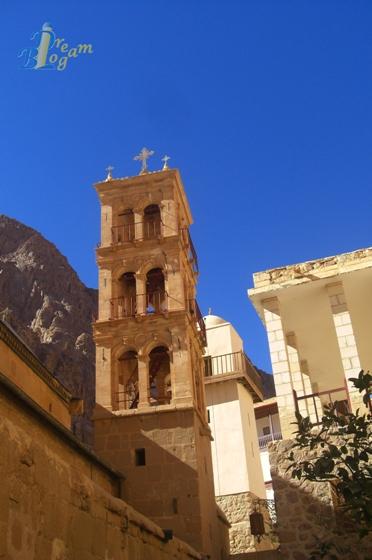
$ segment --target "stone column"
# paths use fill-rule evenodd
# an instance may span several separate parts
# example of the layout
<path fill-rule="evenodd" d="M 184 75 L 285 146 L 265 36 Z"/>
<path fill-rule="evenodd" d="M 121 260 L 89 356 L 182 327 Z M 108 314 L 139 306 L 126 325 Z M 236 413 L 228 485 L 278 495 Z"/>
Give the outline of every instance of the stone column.
<path fill-rule="evenodd" d="M 138 381 L 139 397 L 138 408 L 148 407 L 149 405 L 150 390 L 149 371 L 149 356 L 138 355 Z"/>
<path fill-rule="evenodd" d="M 192 383 L 191 360 L 186 349 L 183 348 L 183 345 L 181 341 L 181 348 L 173 350 L 171 354 L 170 367 L 172 390 L 172 403 L 177 404 L 192 403 L 193 399 L 192 390 Z"/>
<path fill-rule="evenodd" d="M 267 300 L 262 301 L 264 312 L 264 318 L 268 335 L 268 339 L 275 385 L 282 433 L 284 439 L 291 437 L 296 427 L 290 424 L 295 421 L 295 407 L 291 374 L 283 326 L 279 308 L 279 302 L 277 298 L 272 298 Z"/>
<path fill-rule="evenodd" d="M 286 335 L 287 351 L 292 382 L 292 388 L 296 391 L 298 396 L 309 395 L 314 392 L 312 386 L 306 360 L 301 360 L 300 358 L 296 336 L 294 332 L 291 332 Z M 305 399 L 298 402 L 300 412 L 302 416 L 310 416 L 310 419 L 315 422 L 316 419 L 313 399 Z M 317 402 L 318 410 L 320 416 L 322 410 L 319 402 Z"/>
<path fill-rule="evenodd" d="M 99 295 L 98 318 L 100 320 L 106 320 L 110 319 L 112 314 L 111 305 L 111 301 L 113 290 L 113 285 L 112 274 L 111 270 L 100 268 L 99 271 Z"/>
<path fill-rule="evenodd" d="M 135 240 L 142 240 L 143 238 L 143 214 L 137 211 L 134 211 L 134 215 L 135 233 Z"/>
<path fill-rule="evenodd" d="M 176 201 L 172 200 L 164 200 L 160 206 L 162 225 L 162 233 L 163 237 L 174 236 L 178 234 L 177 205 Z"/>
<path fill-rule="evenodd" d="M 112 236 L 113 214 L 112 207 L 108 205 L 102 205 L 101 210 L 101 239 L 100 246 L 110 246 L 112 243 Z"/>
<path fill-rule="evenodd" d="M 110 348 L 103 346 L 97 344 L 96 351 L 96 404 L 109 410 L 113 408 L 112 398 L 113 399 L 112 377 L 111 365 L 111 353 Z"/>
<path fill-rule="evenodd" d="M 359 357 L 350 314 L 347 305 L 342 283 L 336 283 L 326 286 L 329 298 L 338 345 L 344 373 L 348 388 L 351 405 L 354 412 L 359 408 L 364 408 L 361 394 L 355 389 L 350 381 L 350 377 L 357 377 L 361 369 Z M 341 395 L 336 393 L 334 399 Z"/>
<path fill-rule="evenodd" d="M 136 274 L 136 294 L 137 314 L 146 314 L 146 274 Z"/>

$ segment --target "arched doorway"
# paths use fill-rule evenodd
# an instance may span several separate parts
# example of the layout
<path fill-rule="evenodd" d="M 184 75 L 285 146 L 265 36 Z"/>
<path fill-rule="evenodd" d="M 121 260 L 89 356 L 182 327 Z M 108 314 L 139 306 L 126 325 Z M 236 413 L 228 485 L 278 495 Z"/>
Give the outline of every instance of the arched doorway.
<path fill-rule="evenodd" d="M 118 409 L 130 409 L 137 408 L 139 398 L 138 375 L 138 357 L 136 351 L 125 351 L 120 357 L 118 361 L 118 382 L 117 399 Z"/>
<path fill-rule="evenodd" d="M 170 370 L 170 361 L 168 348 L 161 346 L 157 346 L 149 353 L 149 369 L 150 391 L 150 404 L 154 406 L 160 404 L 169 404 L 172 398 L 172 394 Z"/>
<path fill-rule="evenodd" d="M 118 285 L 118 297 L 112 300 L 114 309 L 113 308 L 114 318 L 118 318 L 134 316 L 136 313 L 136 278 L 134 272 L 126 272 L 120 277 Z"/>
<path fill-rule="evenodd" d="M 116 226 L 112 227 L 113 235 L 113 243 L 121 243 L 130 241 L 134 241 L 135 235 L 134 214 L 132 209 L 127 209 L 117 215 L 117 220 Z"/>
<path fill-rule="evenodd" d="M 165 282 L 163 270 L 159 268 L 154 268 L 149 271 L 146 276 L 146 313 L 158 313 L 166 311 L 167 307 L 167 302 L 165 288 Z"/>
<path fill-rule="evenodd" d="M 151 204 L 144 209 L 144 220 L 143 227 L 144 225 L 144 230 L 143 234 L 145 239 L 149 239 L 158 237 L 161 233 L 161 214 L 159 206 L 155 204 Z"/>

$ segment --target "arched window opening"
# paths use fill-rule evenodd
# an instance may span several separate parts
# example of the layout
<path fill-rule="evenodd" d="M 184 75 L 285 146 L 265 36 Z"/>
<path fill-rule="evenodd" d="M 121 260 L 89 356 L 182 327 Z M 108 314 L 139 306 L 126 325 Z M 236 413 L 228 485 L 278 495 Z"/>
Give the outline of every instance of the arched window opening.
<path fill-rule="evenodd" d="M 159 268 L 154 268 L 149 271 L 146 276 L 146 313 L 160 313 L 166 311 L 167 307 L 167 302 L 165 288 L 165 281 L 163 271 Z"/>
<path fill-rule="evenodd" d="M 112 317 L 116 319 L 126 317 L 134 316 L 136 313 L 136 282 L 135 273 L 131 272 L 126 272 L 120 277 L 118 285 L 118 293 L 117 297 L 111 300 L 112 312 Z"/>
<path fill-rule="evenodd" d="M 139 393 L 138 382 L 138 359 L 136 351 L 127 351 L 119 358 L 118 375 L 118 380 L 117 401 L 119 410 L 126 409 L 138 408 Z"/>
<path fill-rule="evenodd" d="M 149 239 L 158 237 L 161 233 L 161 214 L 160 209 L 158 205 L 153 204 L 148 206 L 144 210 L 144 238 Z"/>
<path fill-rule="evenodd" d="M 113 239 L 113 243 L 121 243 L 130 241 L 134 241 L 135 235 L 134 214 L 132 209 L 127 209 L 117 215 L 116 226 L 112 227 Z"/>
<path fill-rule="evenodd" d="M 170 361 L 168 349 L 164 346 L 160 346 L 155 348 L 150 352 L 149 357 L 150 394 L 150 404 L 154 406 L 161 404 L 170 404 L 172 397 L 172 393 L 170 371 Z"/>

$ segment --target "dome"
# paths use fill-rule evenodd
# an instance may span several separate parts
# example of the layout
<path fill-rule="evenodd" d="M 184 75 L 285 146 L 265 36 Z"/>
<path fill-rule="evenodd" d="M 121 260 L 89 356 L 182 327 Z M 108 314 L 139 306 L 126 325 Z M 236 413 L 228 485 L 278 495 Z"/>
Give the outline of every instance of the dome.
<path fill-rule="evenodd" d="M 221 317 L 214 315 L 208 315 L 203 318 L 207 329 L 208 328 L 213 327 L 215 326 L 224 324 L 227 322 L 222 318 Z"/>

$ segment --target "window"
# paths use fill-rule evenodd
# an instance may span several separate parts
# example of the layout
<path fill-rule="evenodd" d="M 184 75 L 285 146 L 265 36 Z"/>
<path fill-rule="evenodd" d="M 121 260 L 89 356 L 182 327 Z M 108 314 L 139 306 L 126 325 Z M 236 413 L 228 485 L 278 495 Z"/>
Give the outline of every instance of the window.
<path fill-rule="evenodd" d="M 145 450 L 144 448 L 140 448 L 135 450 L 135 465 L 138 466 L 145 466 L 146 464 L 146 457 Z"/>
<path fill-rule="evenodd" d="M 262 432 L 263 430 L 263 435 L 266 436 L 266 435 L 270 435 L 270 427 L 268 426 L 264 426 Z"/>
<path fill-rule="evenodd" d="M 210 411 L 211 410 L 207 409 L 207 419 L 209 424 L 211 420 L 210 417 Z"/>

